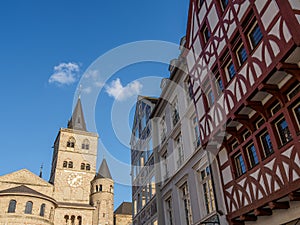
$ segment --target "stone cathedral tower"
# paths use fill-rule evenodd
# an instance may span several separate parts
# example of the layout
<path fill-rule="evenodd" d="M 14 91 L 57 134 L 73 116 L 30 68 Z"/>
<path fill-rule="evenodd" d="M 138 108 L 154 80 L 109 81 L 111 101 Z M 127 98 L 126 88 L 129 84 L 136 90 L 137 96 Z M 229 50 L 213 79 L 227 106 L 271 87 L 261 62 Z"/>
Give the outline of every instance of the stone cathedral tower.
<path fill-rule="evenodd" d="M 104 224 L 112 225 L 113 221 L 113 197 L 113 181 L 111 176 L 105 158 L 103 161 L 97 174 L 96 171 L 97 148 L 98 140 L 98 134 L 87 131 L 80 98 L 77 103 L 72 116 L 68 124 L 68 128 L 61 128 L 54 144 L 54 151 L 50 181 L 54 186 L 54 197 L 58 203 L 54 219 L 55 224 L 65 224 L 69 219 L 71 224 Z M 94 186 L 95 180 L 98 185 L 98 193 Z M 101 175 L 103 171 L 105 175 Z M 100 189 L 102 186 L 102 192 Z"/>
<path fill-rule="evenodd" d="M 81 101 L 79 98 L 67 127 L 60 129 L 54 143 L 52 166 L 49 182 L 25 169 L 20 170 L 0 177 L 0 225 L 26 224 L 37 225 L 113 225 L 114 192 L 113 194 L 114 183 L 105 158 L 102 162 L 98 172 L 96 168 L 98 137 L 97 133 L 89 132 L 86 127 Z"/>

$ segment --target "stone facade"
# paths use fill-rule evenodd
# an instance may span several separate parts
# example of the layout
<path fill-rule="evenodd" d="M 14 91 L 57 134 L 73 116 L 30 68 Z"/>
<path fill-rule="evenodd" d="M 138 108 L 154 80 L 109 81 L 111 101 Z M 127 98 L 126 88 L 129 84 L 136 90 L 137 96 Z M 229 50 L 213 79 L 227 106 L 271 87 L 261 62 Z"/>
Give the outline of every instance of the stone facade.
<path fill-rule="evenodd" d="M 54 148 L 51 173 L 49 182 L 25 169 L 5 175 L 0 177 L 0 225 L 24 224 L 39 225 L 49 224 L 54 225 L 113 225 L 114 193 L 114 182 L 111 176 L 105 159 L 103 160 L 98 173 L 96 169 L 98 134 L 89 132 L 86 129 L 80 98 L 79 99 L 67 128 L 60 129 L 54 144 Z"/>

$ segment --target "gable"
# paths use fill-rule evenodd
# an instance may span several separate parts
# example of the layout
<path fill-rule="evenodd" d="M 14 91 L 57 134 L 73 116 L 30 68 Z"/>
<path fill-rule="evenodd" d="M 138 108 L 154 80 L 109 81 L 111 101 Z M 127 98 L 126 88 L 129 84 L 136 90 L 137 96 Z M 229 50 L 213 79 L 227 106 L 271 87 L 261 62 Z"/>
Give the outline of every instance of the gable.
<path fill-rule="evenodd" d="M 18 171 L 1 176 L 0 177 L 0 189 L 2 189 L 2 186 L 6 186 L 6 184 L 24 185 L 39 186 L 52 187 L 52 185 L 33 173 L 26 169 L 23 169 Z"/>

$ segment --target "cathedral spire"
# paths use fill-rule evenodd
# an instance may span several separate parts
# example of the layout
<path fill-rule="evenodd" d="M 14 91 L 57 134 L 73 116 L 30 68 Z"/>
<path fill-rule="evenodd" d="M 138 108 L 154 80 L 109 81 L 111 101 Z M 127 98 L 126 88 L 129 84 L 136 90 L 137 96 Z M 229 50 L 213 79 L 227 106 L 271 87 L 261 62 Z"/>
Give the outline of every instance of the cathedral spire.
<path fill-rule="evenodd" d="M 107 178 L 112 179 L 109 168 L 108 169 L 108 165 L 106 159 L 104 158 L 102 162 L 100 167 L 96 176 L 96 178 Z"/>
<path fill-rule="evenodd" d="M 73 111 L 72 117 L 71 118 L 68 123 L 68 128 L 78 130 L 87 131 L 86 129 L 86 125 L 85 123 L 83 111 L 81 101 L 79 96 L 77 103 Z"/>

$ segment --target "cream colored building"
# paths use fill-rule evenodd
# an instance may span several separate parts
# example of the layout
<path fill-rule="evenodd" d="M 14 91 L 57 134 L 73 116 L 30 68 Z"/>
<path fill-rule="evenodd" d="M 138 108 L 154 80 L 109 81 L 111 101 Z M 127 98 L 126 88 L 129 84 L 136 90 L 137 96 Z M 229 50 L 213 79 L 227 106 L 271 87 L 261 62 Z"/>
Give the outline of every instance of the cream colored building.
<path fill-rule="evenodd" d="M 51 173 L 49 182 L 46 181 L 29 171 L 25 169 L 8 174 L 0 177 L 0 225 L 26 224 L 35 225 L 42 225 L 46 224 L 59 225 L 113 225 L 114 193 L 114 182 L 111 176 L 107 163 L 104 158 L 97 173 L 96 168 L 98 134 L 87 131 L 80 99 L 79 98 L 73 113 L 72 117 L 68 124 L 68 128 L 61 128 L 54 143 L 54 148 Z"/>
<path fill-rule="evenodd" d="M 114 225 L 131 225 L 132 223 L 132 203 L 130 202 L 123 202 L 114 212 Z"/>

